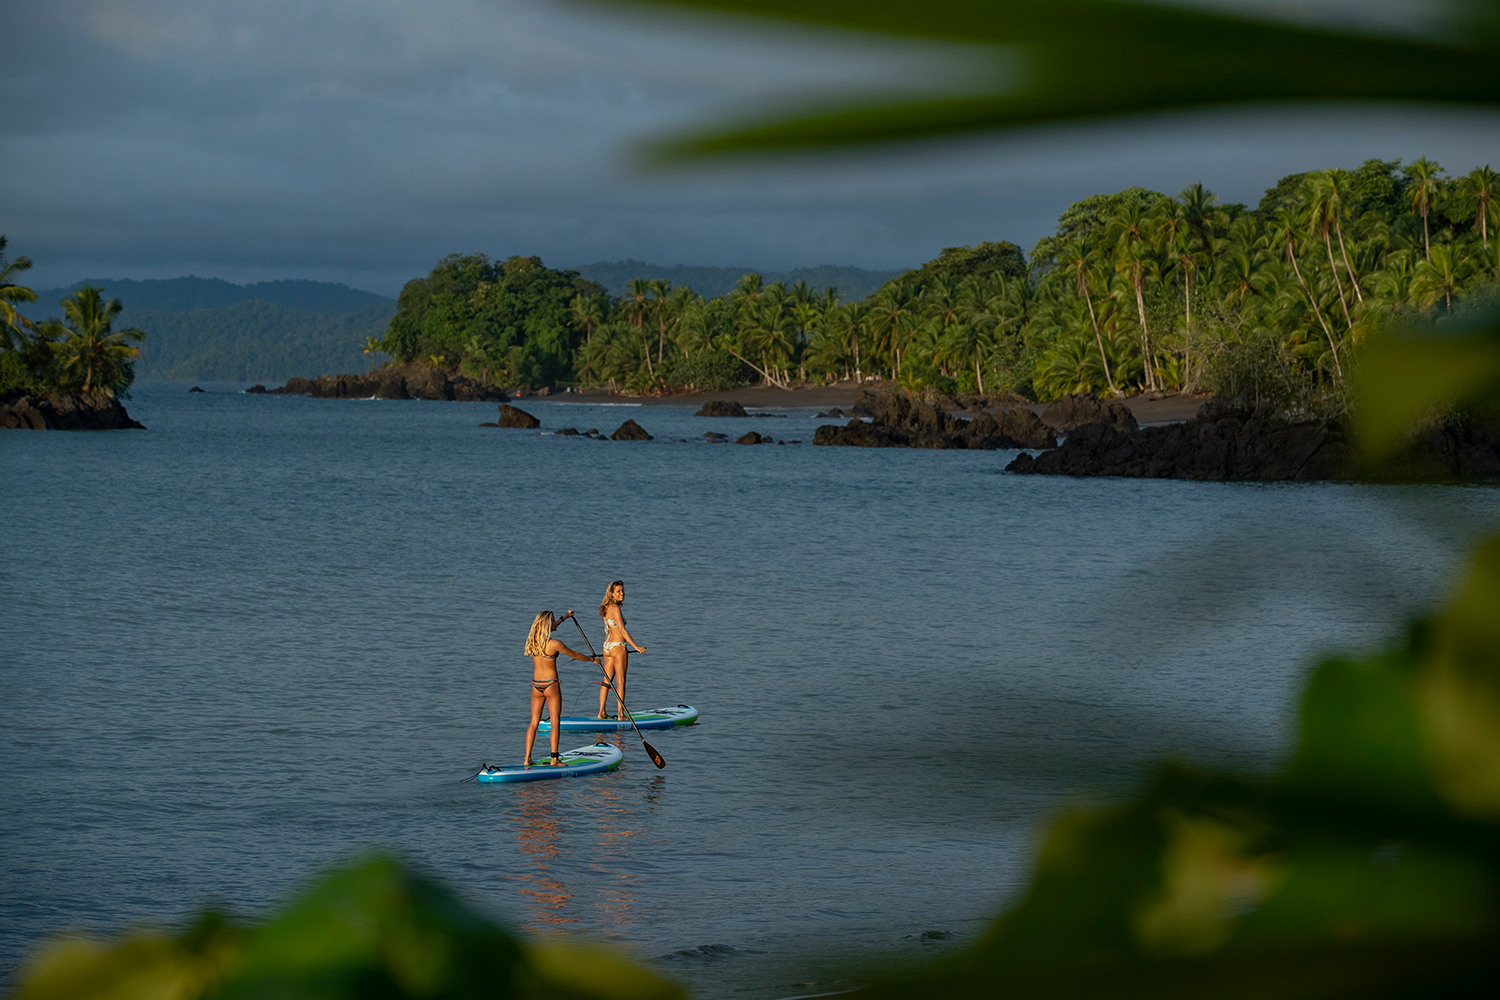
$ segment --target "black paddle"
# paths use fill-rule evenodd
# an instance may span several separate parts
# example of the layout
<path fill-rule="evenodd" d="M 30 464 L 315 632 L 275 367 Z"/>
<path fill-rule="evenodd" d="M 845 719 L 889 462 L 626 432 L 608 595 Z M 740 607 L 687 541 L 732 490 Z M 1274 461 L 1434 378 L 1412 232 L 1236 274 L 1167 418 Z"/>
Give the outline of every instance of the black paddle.
<path fill-rule="evenodd" d="M 643 747 L 655 766 L 659 769 L 664 769 L 665 761 L 658 751 L 648 742 L 644 738 L 630 713 L 606 672 L 605 681 L 615 693 L 620 710 L 630 722 L 637 735 L 641 740 Z M 573 618 L 576 627 L 593 654 L 597 656 L 589 640 L 578 622 Z M 601 671 L 605 670 L 601 662 Z"/>

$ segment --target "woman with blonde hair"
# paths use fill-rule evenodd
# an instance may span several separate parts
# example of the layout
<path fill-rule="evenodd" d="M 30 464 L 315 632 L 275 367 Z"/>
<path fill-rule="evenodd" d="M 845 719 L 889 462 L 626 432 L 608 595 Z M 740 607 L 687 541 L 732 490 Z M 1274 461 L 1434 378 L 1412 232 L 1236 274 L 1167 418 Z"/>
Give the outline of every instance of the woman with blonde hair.
<path fill-rule="evenodd" d="M 549 766 L 559 766 L 560 713 L 561 709 L 560 683 L 556 668 L 558 653 L 565 653 L 575 660 L 600 663 L 599 657 L 581 654 L 572 650 L 559 640 L 552 637 L 552 630 L 560 623 L 573 615 L 572 609 L 560 618 L 556 618 L 550 610 L 543 610 L 536 615 L 526 641 L 524 653 L 533 658 L 533 673 L 530 721 L 525 740 L 524 766 L 533 766 L 531 755 L 543 704 L 548 707 L 551 721 Z"/>
<path fill-rule="evenodd" d="M 627 645 L 640 654 L 646 650 L 635 642 L 626 629 L 626 623 L 621 608 L 624 598 L 624 583 L 617 580 L 610 584 L 599 608 L 599 614 L 604 620 L 606 631 L 602 649 L 602 664 L 606 678 L 613 686 L 616 696 L 616 718 L 626 722 L 629 717 L 623 705 L 628 661 Z M 607 719 L 605 712 L 608 686 L 601 686 L 600 693 L 598 719 Z"/>

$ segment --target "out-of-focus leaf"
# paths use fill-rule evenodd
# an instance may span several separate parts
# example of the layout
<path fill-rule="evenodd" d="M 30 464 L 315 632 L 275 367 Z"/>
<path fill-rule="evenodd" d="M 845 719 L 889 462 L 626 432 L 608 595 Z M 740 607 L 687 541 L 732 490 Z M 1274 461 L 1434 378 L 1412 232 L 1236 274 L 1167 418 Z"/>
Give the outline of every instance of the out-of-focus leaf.
<path fill-rule="evenodd" d="M 357 997 L 372 993 L 425 998 L 461 997 L 489 991 L 496 982 L 510 982 L 521 962 L 521 948 L 512 936 L 465 907 L 450 891 L 413 874 L 393 858 L 376 857 L 324 877 L 277 919 L 256 933 L 225 991 L 226 998 L 273 994 Z"/>
<path fill-rule="evenodd" d="M 938 100 L 896 100 L 830 109 L 826 102 L 723 130 L 660 143 L 656 154 L 668 159 L 740 151 L 825 146 L 1011 127 L 1034 123 L 1245 102 L 1346 99 L 1500 104 L 1500 75 L 1492 71 L 1500 52 L 1491 34 L 1472 31 L 1449 43 L 1274 23 L 1240 15 L 1118 0 L 937 0 L 921 4 L 877 0 L 627 0 L 751 15 L 906 36 L 996 46 L 997 60 L 1022 55 L 1023 80 L 1012 88 L 973 86 Z"/>
<path fill-rule="evenodd" d="M 218 985 L 239 953 L 245 934 L 211 913 L 178 938 L 139 934 L 113 944 L 85 938 L 63 938 L 44 945 L 27 962 L 13 1000 L 194 1000 Z"/>
<path fill-rule="evenodd" d="M 1323 662 L 1309 679 L 1301 707 L 1301 740 L 1284 776 L 1285 787 L 1308 797 L 1358 802 L 1414 812 L 1428 812 L 1441 809 L 1424 757 L 1422 725 L 1413 695 L 1414 652 L 1409 648 L 1358 660 L 1338 658 Z"/>
<path fill-rule="evenodd" d="M 475 1000 L 512 997 L 542 1000 L 681 1000 L 681 989 L 605 947 L 565 942 L 528 946 L 466 905 L 448 889 L 414 874 L 393 857 L 375 856 L 321 877 L 282 913 L 255 931 L 238 930 L 211 916 L 178 938 L 139 936 L 111 945 L 69 938 L 43 947 L 28 967 L 16 996 L 20 1000 L 342 1000 Z"/>
<path fill-rule="evenodd" d="M 536 977 L 529 994 L 552 999 L 609 997 L 613 1000 L 683 1000 L 685 994 L 679 986 L 649 972 L 634 962 L 603 945 L 563 941 L 533 943 L 526 948 L 527 966 Z"/>
<path fill-rule="evenodd" d="M 1405 444 L 1418 421 L 1440 407 L 1493 398 L 1500 394 L 1500 323 L 1462 334 L 1426 335 L 1393 332 L 1373 337 L 1366 343 L 1355 379 L 1355 406 L 1359 441 L 1366 455 L 1378 462 Z"/>
<path fill-rule="evenodd" d="M 1492 538 L 1480 548 L 1463 584 L 1449 605 L 1435 620 L 1419 689 L 1428 749 L 1437 784 L 1445 800 L 1460 814 L 1500 821 L 1500 537 Z"/>

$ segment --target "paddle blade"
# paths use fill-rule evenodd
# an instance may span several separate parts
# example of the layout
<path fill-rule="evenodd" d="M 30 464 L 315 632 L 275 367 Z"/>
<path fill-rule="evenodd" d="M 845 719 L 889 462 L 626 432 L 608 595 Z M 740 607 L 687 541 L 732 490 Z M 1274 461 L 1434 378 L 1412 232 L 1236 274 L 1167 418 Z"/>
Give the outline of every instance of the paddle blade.
<path fill-rule="evenodd" d="M 665 769 L 665 760 L 653 746 L 642 738 L 642 743 L 648 755 L 654 764 L 659 769 Z"/>

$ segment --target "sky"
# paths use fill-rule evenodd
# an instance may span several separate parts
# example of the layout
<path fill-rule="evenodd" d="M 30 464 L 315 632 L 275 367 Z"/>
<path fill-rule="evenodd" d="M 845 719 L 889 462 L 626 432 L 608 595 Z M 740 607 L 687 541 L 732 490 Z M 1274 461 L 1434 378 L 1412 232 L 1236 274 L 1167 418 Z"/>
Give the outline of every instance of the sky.
<path fill-rule="evenodd" d="M 295 278 L 337 281 L 389 296 L 448 253 L 535 254 L 556 268 L 631 257 L 658 264 L 737 266 L 775 271 L 825 263 L 895 270 L 916 266 L 946 247 L 1004 238 L 1029 249 L 1073 200 L 1138 184 L 1171 193 L 1200 180 L 1224 200 L 1253 203 L 1284 174 L 1378 159 L 1432 157 L 1455 175 L 1500 159 L 1500 112 L 1429 106 L 1316 106 L 1233 109 L 1024 130 L 980 139 L 660 170 L 643 170 L 637 153 L 646 139 L 771 108 L 808 93 L 868 94 L 892 87 L 941 88 L 994 71 L 965 45 L 920 44 L 702 15 L 687 18 L 629 7 L 534 0 L 116 0 L 2 0 L 7 28 L 0 36 L 0 84 L 9 98 L 0 140 L 0 233 L 35 263 L 26 280 L 33 288 L 61 287 L 85 278 L 217 277 L 239 282 Z M 1380 30 L 1436 30 L 1421 0 L 1211 0 L 1295 20 L 1359 19 Z"/>

